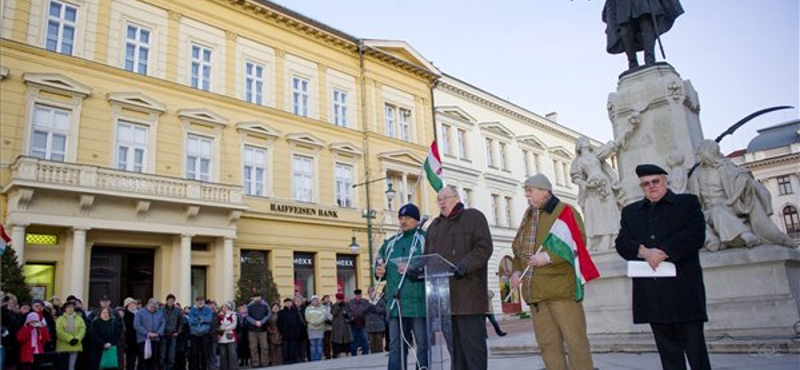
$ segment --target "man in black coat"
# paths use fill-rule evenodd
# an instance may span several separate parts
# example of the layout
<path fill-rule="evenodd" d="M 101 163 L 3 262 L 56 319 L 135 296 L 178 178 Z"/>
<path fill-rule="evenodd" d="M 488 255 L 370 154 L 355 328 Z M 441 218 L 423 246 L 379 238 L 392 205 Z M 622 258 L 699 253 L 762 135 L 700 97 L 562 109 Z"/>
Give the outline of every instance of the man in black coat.
<path fill-rule="evenodd" d="M 633 279 L 633 315 L 635 324 L 650 323 L 659 353 L 663 369 L 668 370 L 678 369 L 685 370 L 687 358 L 692 370 L 711 369 L 703 332 L 704 323 L 707 319 L 705 293 L 702 270 L 699 259 L 699 249 L 703 247 L 705 238 L 705 221 L 698 198 L 689 194 L 676 194 L 667 189 L 667 171 L 655 165 L 638 165 L 636 171 L 645 198 L 627 206 L 622 210 L 621 229 L 616 240 L 616 249 L 619 255 L 628 261 L 645 260 L 654 270 L 664 261 L 675 263 L 676 277 L 639 278 Z"/>

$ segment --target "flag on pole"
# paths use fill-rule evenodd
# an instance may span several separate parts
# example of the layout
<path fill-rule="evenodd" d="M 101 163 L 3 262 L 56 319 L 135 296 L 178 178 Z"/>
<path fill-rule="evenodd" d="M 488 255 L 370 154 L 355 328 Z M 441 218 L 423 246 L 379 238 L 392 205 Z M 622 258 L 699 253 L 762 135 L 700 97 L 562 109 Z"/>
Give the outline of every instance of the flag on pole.
<path fill-rule="evenodd" d="M 581 301 L 583 298 L 583 285 L 587 282 L 592 280 L 600 276 L 599 272 L 590 257 L 576 220 L 570 207 L 565 206 L 558 218 L 551 227 L 550 231 L 543 244 L 545 248 L 564 259 L 573 266 L 576 274 L 576 300 Z"/>
<path fill-rule="evenodd" d="M 4 254 L 6 247 L 11 244 L 11 239 L 6 232 L 2 224 L 0 224 L 0 257 Z"/>
<path fill-rule="evenodd" d="M 444 180 L 442 176 L 442 169 L 441 158 L 440 158 L 436 141 L 433 141 L 430 148 L 428 155 L 424 164 L 424 169 L 428 180 L 431 185 L 437 192 L 441 190 L 444 185 Z"/>

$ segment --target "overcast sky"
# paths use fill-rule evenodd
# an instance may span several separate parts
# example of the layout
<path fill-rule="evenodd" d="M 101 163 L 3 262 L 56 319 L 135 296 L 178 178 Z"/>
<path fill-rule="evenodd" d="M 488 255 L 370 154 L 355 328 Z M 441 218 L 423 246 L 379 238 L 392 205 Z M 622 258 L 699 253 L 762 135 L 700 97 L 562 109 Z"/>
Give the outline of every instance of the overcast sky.
<path fill-rule="evenodd" d="M 624 55 L 610 55 L 605 52 L 605 26 L 600 19 L 604 0 L 342 0 L 332 1 L 310 0 L 274 0 L 282 5 L 359 38 L 404 40 L 444 72 L 539 114 L 558 111 L 560 123 L 602 141 L 611 140 L 612 132 L 606 109 L 607 94 L 615 90 L 618 76 L 628 66 Z M 697 0 L 681 2 L 685 12 L 662 38 L 668 62 L 674 66 L 683 79 L 689 79 L 698 93 L 701 107 L 700 116 L 705 136 L 712 139 L 738 120 L 756 110 L 775 105 L 800 106 L 800 11 L 797 0 Z M 800 117 L 798 108 L 771 113 L 752 121 L 720 143 L 725 152 L 746 147 L 759 129 Z"/>

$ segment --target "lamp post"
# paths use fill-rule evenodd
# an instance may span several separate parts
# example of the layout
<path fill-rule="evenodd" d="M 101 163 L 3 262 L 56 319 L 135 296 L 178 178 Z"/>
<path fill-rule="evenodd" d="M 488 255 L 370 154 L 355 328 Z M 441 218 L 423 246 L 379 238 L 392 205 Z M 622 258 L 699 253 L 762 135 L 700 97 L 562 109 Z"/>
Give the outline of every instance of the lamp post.
<path fill-rule="evenodd" d="M 372 227 L 372 219 L 376 217 L 376 212 L 371 206 L 369 187 L 368 185 L 365 192 L 366 194 L 366 208 L 362 216 L 367 220 L 368 252 L 369 256 L 370 286 L 374 285 L 374 262 Z M 388 188 L 384 193 L 388 201 L 390 202 L 394 199 L 396 192 L 392 187 L 392 183 L 388 183 Z M 356 187 L 369 184 L 387 179 L 389 177 L 385 177 L 376 179 L 357 184 L 353 184 L 351 188 L 356 188 Z M 353 235 L 351 244 L 349 246 L 351 250 L 355 253 L 359 247 L 354 236 Z"/>

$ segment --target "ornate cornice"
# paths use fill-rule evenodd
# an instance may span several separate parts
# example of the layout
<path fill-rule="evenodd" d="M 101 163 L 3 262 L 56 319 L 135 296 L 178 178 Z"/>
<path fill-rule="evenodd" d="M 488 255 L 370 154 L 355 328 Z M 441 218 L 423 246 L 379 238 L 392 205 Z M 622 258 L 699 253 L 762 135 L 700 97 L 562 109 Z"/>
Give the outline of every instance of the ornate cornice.
<path fill-rule="evenodd" d="M 575 141 L 581 135 L 569 133 L 535 119 L 509 108 L 454 85 L 443 80 L 439 80 L 438 87 L 445 91 L 452 93 L 472 102 L 516 120 L 522 121 L 542 130 L 571 141 Z"/>
<path fill-rule="evenodd" d="M 794 164 L 798 163 L 800 160 L 800 152 L 776 157 L 774 157 L 741 164 L 741 166 L 749 170 L 757 168 L 770 166 L 779 164 L 783 164 L 787 163 Z"/>

